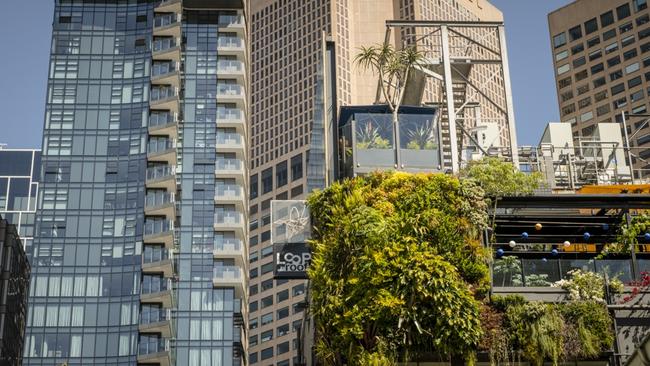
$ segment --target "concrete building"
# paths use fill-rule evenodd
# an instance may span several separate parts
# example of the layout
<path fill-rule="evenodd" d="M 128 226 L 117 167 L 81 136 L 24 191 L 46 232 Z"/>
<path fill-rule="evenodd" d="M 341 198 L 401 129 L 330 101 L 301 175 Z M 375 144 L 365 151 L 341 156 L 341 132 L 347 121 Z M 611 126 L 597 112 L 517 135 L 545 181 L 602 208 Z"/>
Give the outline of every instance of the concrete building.
<path fill-rule="evenodd" d="M 15 225 L 10 223 L 0 215 L 0 364 L 8 366 L 22 366 L 22 352 L 27 319 L 27 299 L 29 288 L 30 266 L 19 235 Z"/>
<path fill-rule="evenodd" d="M 34 229 L 41 165 L 41 151 L 29 149 L 14 149 L 0 148 L 0 214 L 10 223 L 15 225 L 26 251 L 31 252 L 34 234 Z"/>
<path fill-rule="evenodd" d="M 648 114 L 648 93 L 650 74 L 647 68 L 650 64 L 650 11 L 645 0 L 578 0 L 549 14 L 548 18 L 559 108 L 561 122 L 570 123 L 575 137 L 587 139 L 592 137 L 599 122 L 623 123 L 623 111 L 632 114 Z M 650 131 L 644 117 L 629 116 L 625 122 L 635 177 L 645 177 L 650 171 Z"/>
<path fill-rule="evenodd" d="M 43 166 L 34 244 L 32 281 L 24 365 L 221 365 L 246 365 L 246 292 L 248 225 L 246 210 L 248 186 L 247 152 L 248 84 L 247 1 L 164 0 L 78 1 L 55 0 L 43 146 Z"/>
<path fill-rule="evenodd" d="M 249 359 L 251 364 L 287 366 L 299 364 L 297 337 L 303 316 L 306 282 L 301 280 L 274 280 L 271 237 L 271 200 L 303 199 L 313 188 L 325 187 L 335 176 L 335 162 L 331 151 L 337 122 L 341 107 L 348 105 L 369 105 L 377 102 L 377 78 L 369 71 L 359 70 L 353 63 L 360 46 L 374 45 L 388 41 L 399 47 L 414 43 L 412 38 L 424 32 L 430 35 L 434 30 L 395 24 L 391 28 L 399 28 L 387 37 L 387 20 L 424 20 L 446 22 L 489 22 L 490 32 L 484 45 L 468 45 L 473 52 L 495 42 L 503 44 L 494 28 L 503 27 L 501 12 L 485 0 L 416 0 L 412 1 L 376 0 L 331 1 L 321 0 L 299 2 L 287 0 L 259 0 L 251 2 L 251 79 L 252 99 L 250 147 L 250 239 L 249 252 L 250 300 Z M 430 69 L 436 75 L 449 75 L 449 88 L 441 89 L 439 81 L 427 80 L 418 95 L 410 98 L 407 104 L 437 106 L 446 101 L 445 106 L 459 109 L 467 107 L 468 112 L 459 111 L 456 127 L 468 130 L 492 122 L 496 142 L 487 143 L 499 155 L 512 155 L 510 146 L 516 146 L 512 108 L 508 108 L 509 86 L 504 48 L 498 50 L 498 68 L 476 68 L 453 74 Z M 439 170 L 452 170 L 460 167 L 460 157 L 453 165 L 451 139 L 457 128 L 449 129 L 447 108 L 441 116 L 442 136 L 445 145 Z M 462 31 L 451 42 L 455 51 L 469 48 Z M 459 79 L 458 73 L 468 78 L 457 85 L 450 81 Z M 425 51 L 432 48 L 423 43 L 416 43 Z M 457 145 L 457 157 L 462 155 L 463 146 Z M 474 29 L 472 36 L 486 36 Z M 480 85 L 485 94 L 478 93 L 475 87 Z M 440 60 L 430 60 L 432 64 L 442 65 Z M 449 97 L 440 90 L 449 90 Z"/>

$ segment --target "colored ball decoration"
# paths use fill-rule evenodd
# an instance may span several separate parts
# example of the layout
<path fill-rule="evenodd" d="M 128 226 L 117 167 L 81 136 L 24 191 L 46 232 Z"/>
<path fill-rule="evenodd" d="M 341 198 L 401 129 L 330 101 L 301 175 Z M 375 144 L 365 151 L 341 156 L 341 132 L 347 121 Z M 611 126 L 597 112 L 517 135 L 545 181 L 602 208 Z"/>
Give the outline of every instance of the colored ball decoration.
<path fill-rule="evenodd" d="M 500 249 L 497 249 L 496 253 L 498 258 L 502 257 L 504 254 L 504 253 L 503 249 L 499 248 Z"/>
<path fill-rule="evenodd" d="M 585 232 L 583 235 L 583 237 L 585 241 L 589 240 L 590 236 L 591 236 L 589 232 Z"/>
<path fill-rule="evenodd" d="M 541 223 L 537 223 L 536 225 L 535 223 L 535 229 L 538 231 L 542 229 L 542 225 Z"/>
<path fill-rule="evenodd" d="M 512 249 L 513 248 L 516 246 L 516 242 L 513 240 L 512 239 L 509 243 L 509 245 Z"/>
<path fill-rule="evenodd" d="M 566 247 L 570 247 L 571 243 L 568 241 L 564 241 L 563 245 L 566 249 Z"/>
<path fill-rule="evenodd" d="M 528 235 L 529 236 L 527 232 L 522 232 L 521 237 L 524 239 L 528 239 Z"/>
<path fill-rule="evenodd" d="M 650 241 L 650 233 L 645 233 L 644 235 L 644 239 L 648 241 Z"/>
<path fill-rule="evenodd" d="M 552 248 L 551 253 L 553 256 L 557 256 L 559 253 L 557 249 L 553 249 Z"/>

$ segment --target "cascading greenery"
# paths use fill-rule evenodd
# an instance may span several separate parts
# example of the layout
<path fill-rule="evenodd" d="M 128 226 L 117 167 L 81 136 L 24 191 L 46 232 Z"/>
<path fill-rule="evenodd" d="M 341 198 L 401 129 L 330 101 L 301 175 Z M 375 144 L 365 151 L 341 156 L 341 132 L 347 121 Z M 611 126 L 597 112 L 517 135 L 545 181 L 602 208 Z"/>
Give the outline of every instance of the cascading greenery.
<path fill-rule="evenodd" d="M 312 288 L 312 309 L 317 325 L 317 355 L 325 365 L 342 365 L 392 364 L 399 359 L 415 357 L 424 352 L 446 355 L 468 355 L 474 351 L 482 334 L 478 299 L 485 295 L 489 287 L 488 264 L 489 254 L 479 243 L 479 234 L 487 221 L 483 192 L 470 180 L 462 181 L 447 175 L 414 175 L 402 173 L 375 173 L 363 179 L 354 179 L 336 183 L 324 191 L 313 194 L 308 200 L 314 221 L 313 260 L 309 274 Z"/>

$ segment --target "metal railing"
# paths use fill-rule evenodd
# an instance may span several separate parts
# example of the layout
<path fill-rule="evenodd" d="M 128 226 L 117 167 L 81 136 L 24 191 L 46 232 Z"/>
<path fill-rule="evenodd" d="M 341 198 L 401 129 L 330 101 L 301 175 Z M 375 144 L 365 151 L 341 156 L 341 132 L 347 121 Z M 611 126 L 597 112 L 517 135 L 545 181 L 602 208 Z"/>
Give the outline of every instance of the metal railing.
<path fill-rule="evenodd" d="M 140 340 L 138 344 L 138 355 L 147 355 L 156 353 L 169 351 L 170 347 L 169 346 L 169 340 L 162 338 L 157 339 Z"/>
<path fill-rule="evenodd" d="M 167 232 L 173 232 L 174 224 L 172 220 L 164 219 L 158 219 L 154 220 L 145 220 L 144 231 L 144 235 L 146 236 L 150 235 L 154 235 Z"/>
<path fill-rule="evenodd" d="M 156 180 L 165 178 L 173 176 L 175 173 L 175 166 L 170 166 L 165 165 L 152 167 L 147 168 L 146 173 L 146 180 Z"/>

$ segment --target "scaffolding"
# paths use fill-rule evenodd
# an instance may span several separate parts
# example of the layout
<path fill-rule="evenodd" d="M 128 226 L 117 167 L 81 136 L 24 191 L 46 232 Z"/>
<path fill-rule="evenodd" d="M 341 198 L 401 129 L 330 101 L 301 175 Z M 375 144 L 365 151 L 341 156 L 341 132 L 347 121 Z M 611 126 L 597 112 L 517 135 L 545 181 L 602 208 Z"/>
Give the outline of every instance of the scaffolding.
<path fill-rule="evenodd" d="M 432 105 L 441 109 L 440 127 L 442 132 L 443 168 L 455 173 L 468 161 L 487 155 L 495 155 L 508 159 L 518 166 L 518 155 L 511 88 L 504 28 L 503 22 L 467 21 L 412 21 L 394 20 L 385 22 L 387 27 L 385 41 L 388 45 L 393 40 L 399 49 L 414 46 L 424 55 L 424 60 L 408 77 L 403 105 Z M 465 154 L 468 145 L 476 148 L 473 154 Z M 381 94 L 378 89 L 377 102 L 381 102 Z"/>

